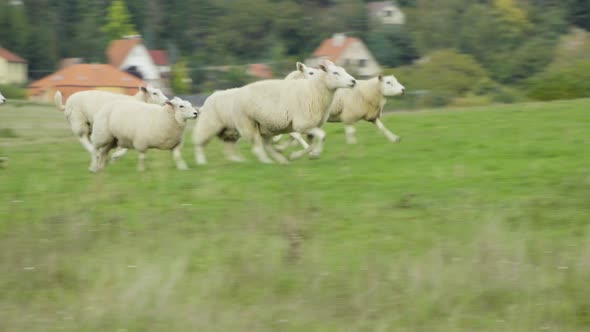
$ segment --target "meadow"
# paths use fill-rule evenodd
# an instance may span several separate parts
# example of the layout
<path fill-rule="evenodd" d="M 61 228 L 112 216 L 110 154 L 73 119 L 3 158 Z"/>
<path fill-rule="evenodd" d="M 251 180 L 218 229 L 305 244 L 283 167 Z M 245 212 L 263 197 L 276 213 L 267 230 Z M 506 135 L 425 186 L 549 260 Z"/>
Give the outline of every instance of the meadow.
<path fill-rule="evenodd" d="M 357 126 L 358 145 L 346 145 L 342 125 L 328 124 L 326 150 L 319 160 L 302 160 L 286 165 L 263 165 L 256 162 L 246 142 L 239 145 L 248 162 L 236 165 L 223 159 L 221 143 L 213 142 L 207 148 L 209 166 L 195 166 L 189 134 L 183 151 L 191 170 L 177 172 L 169 152 L 149 151 L 144 173 L 136 172 L 137 154 L 132 152 L 100 174 L 88 173 L 89 157 L 71 133 L 62 114 L 50 106 L 25 103 L 0 105 L 0 155 L 10 159 L 0 170 L 0 331 L 504 331 L 590 331 L 590 99 L 580 100 L 392 113 L 384 117 L 384 123 L 403 140 L 392 145 L 368 122 Z"/>

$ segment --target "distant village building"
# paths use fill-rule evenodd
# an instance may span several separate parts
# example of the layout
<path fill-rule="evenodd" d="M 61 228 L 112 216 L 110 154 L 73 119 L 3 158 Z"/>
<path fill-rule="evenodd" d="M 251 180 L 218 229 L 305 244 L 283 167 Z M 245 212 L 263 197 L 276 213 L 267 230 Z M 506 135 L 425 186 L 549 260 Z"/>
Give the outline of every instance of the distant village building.
<path fill-rule="evenodd" d="M 379 20 L 383 24 L 405 24 L 405 14 L 401 10 L 399 6 L 393 1 L 382 1 L 378 2 L 369 2 L 367 5 L 368 11 L 372 18 Z"/>
<path fill-rule="evenodd" d="M 60 60 L 60 64 L 59 67 L 60 69 L 64 69 L 73 65 L 85 63 L 83 58 L 76 57 L 74 58 L 64 58 Z"/>
<path fill-rule="evenodd" d="M 55 92 L 60 91 L 66 99 L 74 93 L 86 90 L 100 90 L 131 95 L 135 94 L 140 86 L 146 86 L 145 82 L 111 65 L 105 64 L 74 64 L 58 71 L 30 84 L 28 88 L 29 99 L 44 102 L 52 102 Z"/>
<path fill-rule="evenodd" d="M 306 64 L 310 66 L 317 67 L 323 59 L 327 59 L 340 66 L 344 67 L 352 73 L 362 78 L 372 77 L 378 75 L 381 71 L 379 64 L 370 51 L 360 39 L 353 37 L 347 37 L 345 34 L 337 33 L 332 38 L 324 40 L 317 49 L 313 52 L 311 57 L 306 60 Z"/>
<path fill-rule="evenodd" d="M 28 74 L 27 72 L 28 68 L 27 61 L 21 57 L 4 48 L 0 48 L 0 84 L 25 84 L 28 79 Z"/>
<path fill-rule="evenodd" d="M 149 53 L 157 67 L 161 77 L 166 79 L 170 77 L 171 67 L 171 66 L 168 59 L 168 54 L 166 51 L 162 50 L 150 50 Z"/>
<path fill-rule="evenodd" d="M 168 65 L 161 65 L 156 64 L 149 51 L 139 36 L 129 36 L 128 38 L 112 41 L 106 52 L 110 64 L 115 67 L 123 71 L 127 71 L 134 74 L 139 74 L 140 78 L 150 84 L 163 90 L 167 90 L 167 82 L 162 79 L 161 70 Z"/>

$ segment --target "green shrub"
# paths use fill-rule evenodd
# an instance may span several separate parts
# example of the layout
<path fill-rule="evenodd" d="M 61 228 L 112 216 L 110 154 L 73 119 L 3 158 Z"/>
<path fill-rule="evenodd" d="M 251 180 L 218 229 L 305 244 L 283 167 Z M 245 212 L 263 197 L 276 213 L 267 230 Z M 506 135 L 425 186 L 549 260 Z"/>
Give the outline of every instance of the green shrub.
<path fill-rule="evenodd" d="M 590 59 L 576 61 L 569 65 L 565 65 L 558 67 L 553 67 L 531 79 L 527 82 L 528 92 L 528 96 L 535 99 L 542 100 L 569 99 L 590 97 L 590 90 L 588 82 L 590 82 Z"/>
<path fill-rule="evenodd" d="M 26 99 L 27 96 L 27 92 L 25 88 L 17 85 L 0 85 L 0 90 L 3 96 L 8 99 L 18 99 L 22 100 Z"/>
<path fill-rule="evenodd" d="M 0 128 L 0 138 L 17 138 L 18 136 L 15 131 L 11 128 Z"/>

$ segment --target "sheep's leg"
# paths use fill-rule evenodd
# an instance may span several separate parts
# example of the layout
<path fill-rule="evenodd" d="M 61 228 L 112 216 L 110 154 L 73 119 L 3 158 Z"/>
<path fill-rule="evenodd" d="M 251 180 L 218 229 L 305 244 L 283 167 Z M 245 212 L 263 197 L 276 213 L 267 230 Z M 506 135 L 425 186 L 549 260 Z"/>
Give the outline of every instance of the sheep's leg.
<path fill-rule="evenodd" d="M 306 149 L 310 146 L 309 145 L 305 140 L 300 133 L 296 132 L 292 132 L 291 134 L 290 132 L 291 142 L 292 143 L 298 142 L 304 149 Z"/>
<path fill-rule="evenodd" d="M 271 139 L 265 139 L 265 140 L 264 144 L 267 151 L 271 156 L 276 161 L 281 164 L 286 164 L 288 163 L 288 159 L 278 151 L 276 150 L 272 144 L 272 143 Z"/>
<path fill-rule="evenodd" d="M 94 154 L 96 149 L 95 148 L 91 142 L 87 134 L 85 134 L 81 136 L 80 135 L 79 140 L 80 142 L 87 151 L 92 155 Z"/>
<path fill-rule="evenodd" d="M 277 135 L 272 138 L 272 142 L 273 144 L 277 144 L 282 138 L 283 135 Z"/>
<path fill-rule="evenodd" d="M 94 163 L 94 167 L 91 167 L 90 171 L 92 172 L 96 172 L 101 171 L 105 168 L 105 166 L 109 151 L 114 147 L 114 143 L 109 143 L 111 144 L 102 147 L 98 149 L 95 153 L 97 159 L 95 165 Z"/>
<path fill-rule="evenodd" d="M 265 144 L 263 141 L 262 137 L 258 134 L 257 133 L 254 137 L 253 142 L 253 146 L 252 150 L 255 155 L 256 155 L 260 162 L 268 164 L 274 163 L 272 159 L 270 159 L 265 149 Z"/>
<path fill-rule="evenodd" d="M 137 169 L 140 173 L 141 172 L 145 171 L 145 151 L 139 151 L 138 164 Z"/>
<path fill-rule="evenodd" d="M 380 119 L 376 119 L 375 122 L 374 122 L 377 127 L 387 138 L 387 139 L 393 143 L 400 141 L 400 137 L 397 135 L 396 135 L 387 129 L 381 121 Z"/>
<path fill-rule="evenodd" d="M 176 164 L 177 169 L 180 170 L 186 170 L 189 168 L 188 167 L 186 163 L 182 157 L 181 152 L 182 148 L 182 144 L 180 144 L 177 146 L 172 150 L 173 158 Z"/>
<path fill-rule="evenodd" d="M 118 148 L 113 154 L 110 159 L 111 162 L 114 162 L 124 156 L 128 151 L 128 149 L 124 148 Z"/>
<path fill-rule="evenodd" d="M 357 142 L 355 135 L 356 131 L 356 128 L 352 125 L 345 125 L 345 128 L 346 140 L 348 144 L 356 144 Z"/>
<path fill-rule="evenodd" d="M 258 129 L 256 124 L 250 119 L 246 117 L 242 117 L 241 119 L 236 119 L 236 122 L 240 124 L 237 129 L 241 137 L 248 139 L 253 144 L 252 151 L 257 157 L 260 162 L 268 164 L 273 163 L 273 160 L 269 158 L 269 157 L 265 150 L 265 143 Z"/>
<path fill-rule="evenodd" d="M 312 128 L 312 129 L 307 132 L 307 133 L 311 134 L 314 138 L 314 139 L 311 146 L 310 157 L 311 159 L 315 159 L 319 157 L 323 150 L 323 147 L 326 136 L 326 133 L 320 128 Z"/>
<path fill-rule="evenodd" d="M 224 148 L 225 154 L 227 159 L 233 162 L 244 162 L 245 160 L 237 151 L 236 147 L 237 143 L 236 141 L 225 141 L 224 144 Z"/>
<path fill-rule="evenodd" d="M 207 164 L 207 161 L 204 150 L 205 146 L 206 145 L 195 145 L 194 149 L 195 155 L 195 160 L 198 165 L 203 165 Z"/>

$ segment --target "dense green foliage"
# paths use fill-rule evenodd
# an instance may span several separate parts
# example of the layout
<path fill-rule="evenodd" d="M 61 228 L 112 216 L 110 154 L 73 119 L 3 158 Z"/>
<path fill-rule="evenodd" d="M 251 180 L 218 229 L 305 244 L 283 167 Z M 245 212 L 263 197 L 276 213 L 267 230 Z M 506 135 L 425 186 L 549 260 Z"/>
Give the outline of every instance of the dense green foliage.
<path fill-rule="evenodd" d="M 335 32 L 345 31 L 364 39 L 383 65 L 390 67 L 406 64 L 437 49 L 453 48 L 471 55 L 486 68 L 494 80 L 506 83 L 515 82 L 537 73 L 551 58 L 551 49 L 558 37 L 572 25 L 589 28 L 590 2 L 580 0 L 558 1 L 536 0 L 488 0 L 480 1 L 458 0 L 426 0 L 398 1 L 406 15 L 407 24 L 403 26 L 380 25 L 369 18 L 365 1 L 233 0 L 229 1 L 207 0 L 115 0 L 63 0 L 57 1 L 23 0 L 24 5 L 11 5 L 8 0 L 2 0 L 0 4 L 0 44 L 30 60 L 31 77 L 39 77 L 54 69 L 59 58 L 83 56 L 90 60 L 104 59 L 104 48 L 110 39 L 137 32 L 142 34 L 150 48 L 177 49 L 181 56 L 202 55 L 202 61 L 192 65 L 203 66 L 271 60 L 274 46 L 279 43 L 283 46 L 285 56 L 304 58 L 324 38 Z"/>
<path fill-rule="evenodd" d="M 588 112 L 590 99 L 455 110 L 444 110 L 386 115 L 383 122 L 404 139 L 398 144 L 389 144 L 371 123 L 358 124 L 358 145 L 346 145 L 341 124 L 328 124 L 325 154 L 318 160 L 301 160 L 285 166 L 259 164 L 249 151 L 250 144 L 240 145 L 249 162 L 237 164 L 223 160 L 222 145 L 215 141 L 208 147 L 210 166 L 195 167 L 189 133 L 183 150 L 192 170 L 176 171 L 169 152 L 149 151 L 145 173 L 135 171 L 137 153 L 132 152 L 97 176 L 87 172 L 88 156 L 53 106 L 0 106 L 0 156 L 10 159 L 0 170 L 0 319 L 1 331 L 222 331 L 323 331 L 426 331 L 430 332 L 497 331 L 521 332 L 540 331 L 587 332 L 590 321 L 590 224 L 590 168 Z M 15 132 L 3 138 L 2 128 L 9 128 Z"/>
<path fill-rule="evenodd" d="M 586 60 L 578 60 L 570 65 L 559 67 L 554 67 L 531 79 L 528 83 L 530 96 L 536 99 L 543 100 L 568 99 L 590 97 L 590 59 Z"/>

